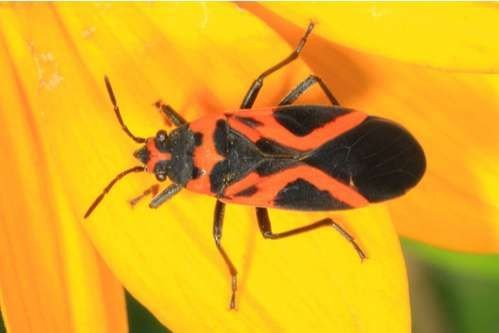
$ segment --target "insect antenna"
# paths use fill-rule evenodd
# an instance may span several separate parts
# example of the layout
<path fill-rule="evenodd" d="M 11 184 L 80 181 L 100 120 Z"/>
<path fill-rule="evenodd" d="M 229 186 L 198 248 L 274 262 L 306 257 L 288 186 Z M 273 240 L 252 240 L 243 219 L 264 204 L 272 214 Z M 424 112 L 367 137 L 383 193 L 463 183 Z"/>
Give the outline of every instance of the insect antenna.
<path fill-rule="evenodd" d="M 131 133 L 131 132 L 126 125 L 125 125 L 121 116 L 119 108 L 113 91 L 109 80 L 107 76 L 105 76 L 105 83 L 109 96 L 114 108 L 115 113 L 122 128 L 128 136 L 138 143 L 145 143 L 147 139 L 140 137 L 138 137 Z"/>
<path fill-rule="evenodd" d="M 120 173 L 106 186 L 102 192 L 94 201 L 91 205 L 86 212 L 84 216 L 85 220 L 91 214 L 96 207 L 117 181 L 124 177 L 125 175 L 136 172 L 144 172 L 145 170 L 144 166 L 136 166 L 134 167 L 126 170 Z"/>

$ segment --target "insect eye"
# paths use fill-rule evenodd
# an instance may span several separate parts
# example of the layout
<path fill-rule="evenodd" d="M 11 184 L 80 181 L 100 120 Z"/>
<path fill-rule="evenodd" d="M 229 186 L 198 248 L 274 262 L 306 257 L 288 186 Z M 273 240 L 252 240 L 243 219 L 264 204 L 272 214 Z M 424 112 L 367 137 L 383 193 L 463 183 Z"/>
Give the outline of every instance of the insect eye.
<path fill-rule="evenodd" d="M 166 131 L 162 130 L 159 130 L 157 133 L 156 137 L 157 141 L 161 142 L 166 140 L 167 139 L 167 135 Z"/>
<path fill-rule="evenodd" d="M 166 179 L 166 175 L 162 173 L 157 173 L 155 174 L 158 181 L 164 181 Z"/>
<path fill-rule="evenodd" d="M 159 130 L 156 135 L 155 139 L 155 143 L 156 147 L 159 151 L 167 151 L 168 136 L 166 131 L 162 130 Z"/>
<path fill-rule="evenodd" d="M 154 169 L 154 173 L 158 181 L 162 181 L 166 180 L 168 171 L 168 161 L 160 161 L 156 163 Z"/>

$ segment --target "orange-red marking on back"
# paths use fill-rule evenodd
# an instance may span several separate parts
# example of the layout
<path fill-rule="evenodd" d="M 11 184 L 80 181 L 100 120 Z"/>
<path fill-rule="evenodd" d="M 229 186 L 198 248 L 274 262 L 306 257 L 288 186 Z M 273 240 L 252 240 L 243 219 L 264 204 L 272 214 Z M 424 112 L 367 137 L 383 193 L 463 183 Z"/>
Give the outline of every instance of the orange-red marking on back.
<path fill-rule="evenodd" d="M 229 203 L 235 203 L 251 205 L 263 207 L 273 207 L 273 201 L 279 191 L 284 188 L 287 184 L 294 181 L 299 178 L 306 180 L 322 191 L 328 191 L 332 197 L 352 207 L 361 207 L 369 204 L 368 200 L 358 193 L 354 187 L 342 183 L 318 169 L 305 165 L 298 166 L 283 170 L 278 173 L 269 176 L 261 177 L 254 172 L 251 173 L 243 179 L 227 187 L 223 201 Z M 233 195 L 251 186 L 256 186 L 257 190 L 253 195 L 247 196 L 235 196 Z"/>
<path fill-rule="evenodd" d="M 163 160 L 170 160 L 171 158 L 171 154 L 166 152 L 162 152 L 158 150 L 155 144 L 155 138 L 148 138 L 146 144 L 146 146 L 149 152 L 149 160 L 147 163 L 146 167 L 148 172 L 154 172 L 154 168 L 157 162 Z"/>

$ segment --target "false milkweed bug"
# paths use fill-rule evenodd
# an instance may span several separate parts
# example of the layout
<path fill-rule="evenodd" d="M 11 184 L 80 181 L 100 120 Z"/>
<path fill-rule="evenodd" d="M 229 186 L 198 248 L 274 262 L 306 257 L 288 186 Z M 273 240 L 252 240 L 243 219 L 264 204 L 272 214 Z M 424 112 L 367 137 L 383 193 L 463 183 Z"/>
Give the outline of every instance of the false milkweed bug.
<path fill-rule="evenodd" d="M 138 172 L 152 172 L 159 182 L 171 179 L 171 184 L 153 198 L 149 207 L 157 208 L 184 188 L 215 197 L 213 235 L 217 248 L 230 271 L 232 291 L 229 308 L 234 309 L 237 286 L 237 271 L 221 243 L 225 203 L 235 203 L 255 206 L 259 229 L 265 239 L 280 239 L 326 226 L 334 227 L 350 242 L 362 260 L 367 257 L 350 234 L 330 218 L 325 218 L 309 225 L 278 233 L 273 233 L 267 207 L 303 211 L 325 211 L 355 208 L 400 196 L 417 184 L 424 174 L 426 166 L 425 155 L 420 145 L 408 131 L 394 122 L 341 106 L 324 82 L 317 76 L 311 75 L 299 84 L 274 107 L 252 108 L 266 77 L 298 58 L 314 26 L 311 22 L 291 55 L 265 71 L 252 83 L 238 110 L 221 114 L 205 116 L 190 123 L 168 105 L 157 102 L 156 106 L 176 128 L 170 134 L 160 129 L 154 137 L 145 138 L 134 136 L 124 123 L 109 80 L 105 78 L 106 87 L 118 121 L 127 135 L 143 146 L 132 154 L 143 164 L 123 171 L 109 183 L 91 205 L 85 214 L 86 219 L 115 183 L 127 174 Z M 332 105 L 292 105 L 307 89 L 317 83 Z M 132 205 L 147 193 L 156 193 L 157 185 L 131 201 Z"/>

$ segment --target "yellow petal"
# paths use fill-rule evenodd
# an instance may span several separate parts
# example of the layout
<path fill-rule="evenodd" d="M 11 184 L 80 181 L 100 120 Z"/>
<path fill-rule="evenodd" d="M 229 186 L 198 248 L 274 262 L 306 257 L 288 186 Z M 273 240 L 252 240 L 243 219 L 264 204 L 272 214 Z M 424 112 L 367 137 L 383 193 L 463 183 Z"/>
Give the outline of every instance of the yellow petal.
<path fill-rule="evenodd" d="M 420 185 L 405 196 L 390 203 L 390 211 L 397 228 L 402 235 L 450 249 L 479 252 L 497 252 L 499 248 L 499 207 L 496 194 L 499 187 L 499 173 L 496 167 L 499 157 L 499 133 L 496 125 L 499 121 L 499 79 L 494 75 L 445 72 L 411 65 L 355 51 L 330 42 L 322 38 L 312 38 L 301 56 L 317 75 L 322 76 L 343 105 L 352 107 L 397 121 L 409 129 L 422 144 L 427 156 L 427 172 Z M 263 7 L 255 5 L 246 7 L 281 34 L 289 43 L 293 43 L 294 36 L 301 28 Z M 321 35 L 322 21 L 318 21 L 317 33 Z"/>
<path fill-rule="evenodd" d="M 289 4 L 265 3 L 266 6 L 290 21 L 302 26 L 312 19 L 320 23 L 319 35 L 329 41 L 361 51 L 426 66 L 457 71 L 495 73 L 499 72 L 499 44 L 494 42 L 499 31 L 499 12 L 495 3 L 400 3 L 334 3 L 308 4 L 298 3 Z"/>
<path fill-rule="evenodd" d="M 499 148 L 496 144 L 499 140 L 499 135 L 495 124 L 499 123 L 499 96 L 497 92 L 499 81 L 496 77 L 482 75 L 431 73 L 423 73 L 420 77 L 426 84 L 435 87 L 433 92 L 429 86 L 423 87 L 409 83 L 409 87 L 429 94 L 434 105 L 428 108 L 425 102 L 411 101 L 411 107 L 424 109 L 423 116 L 429 124 L 422 123 L 418 125 L 428 144 L 428 156 L 433 156 L 429 171 L 417 194 L 404 198 L 390 207 L 399 231 L 408 237 L 451 249 L 464 251 L 497 253 L 499 249 L 499 204 L 497 200 L 499 185 L 499 172 L 496 167 L 499 162 Z M 438 86 L 446 88 L 436 90 Z M 435 134 L 438 133 L 438 141 Z"/>
<path fill-rule="evenodd" d="M 335 219 L 353 233 L 370 258 L 363 264 L 348 242 L 333 230 L 326 229 L 291 239 L 276 241 L 262 240 L 251 208 L 235 206 L 227 209 L 223 242 L 239 270 L 238 311 L 228 311 L 230 287 L 227 269 L 217 251 L 212 236 L 213 198 L 183 192 L 159 209 L 150 211 L 144 201 L 132 211 L 127 201 L 155 182 L 151 175 L 139 174 L 119 182 L 85 223 L 89 235 L 103 257 L 124 285 L 166 325 L 175 331 L 209 331 L 224 332 L 309 330 L 351 332 L 365 331 L 408 332 L 410 325 L 407 283 L 399 244 L 385 209 L 380 207 L 335 215 Z M 42 67 L 40 72 L 34 72 L 33 65 L 25 67 L 26 82 L 43 82 L 41 87 L 29 86 L 34 97 L 33 113 L 38 118 L 41 141 L 60 180 L 61 190 L 68 195 L 73 214 L 81 216 L 106 183 L 119 172 L 136 163 L 131 154 L 137 147 L 120 129 L 102 83 L 103 74 L 109 74 L 127 126 L 138 135 L 152 135 L 164 124 L 152 105 L 160 97 L 191 121 L 202 114 L 237 108 L 251 81 L 262 71 L 288 54 L 291 50 L 280 38 L 251 15 L 229 3 L 176 5 L 156 4 L 129 5 L 103 4 L 59 4 L 49 10 L 45 6 L 21 7 L 18 15 L 45 28 L 33 31 L 33 51 Z M 310 71 L 299 61 L 267 81 L 257 105 L 273 105 Z M 271 212 L 275 230 L 285 230 L 323 218 L 325 214 L 310 214 Z M 303 29 L 294 35 L 295 42 L 302 35 Z M 19 57 L 20 64 L 30 57 Z"/>
<path fill-rule="evenodd" d="M 0 133 L 0 154 L 3 158 L 0 169 L 1 194 L 0 199 L 0 298 L 2 313 L 9 332 L 127 332 L 127 326 L 123 290 L 93 249 L 75 218 L 75 211 L 64 192 L 64 182 L 51 162 L 51 143 L 46 140 L 46 116 L 54 111 L 40 107 L 39 102 L 52 93 L 44 85 L 41 74 L 43 64 L 37 62 L 49 61 L 52 50 L 46 42 L 51 32 L 47 26 L 45 38 L 37 38 L 37 25 L 49 20 L 50 15 L 41 20 L 40 14 L 48 8 L 38 7 L 28 12 L 39 14 L 29 17 L 23 13 L 27 7 L 14 9 L 3 6 L 0 10 L 0 66 L 2 70 L 0 109 L 0 121 L 2 125 Z M 46 53 L 37 53 L 34 49 L 42 50 Z"/>

